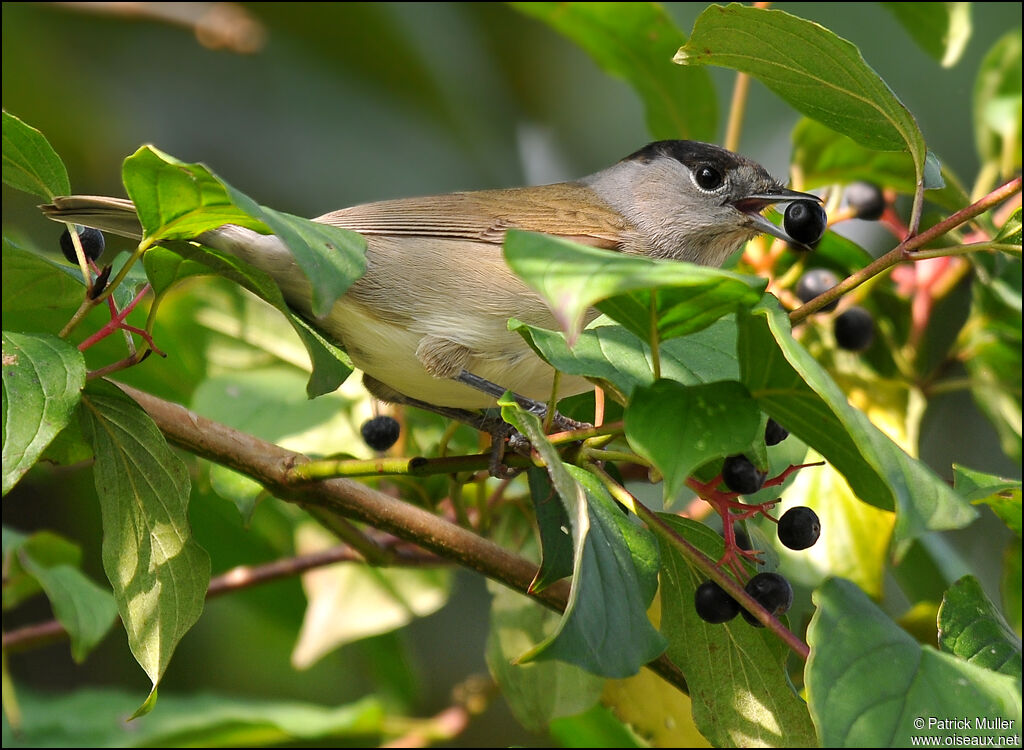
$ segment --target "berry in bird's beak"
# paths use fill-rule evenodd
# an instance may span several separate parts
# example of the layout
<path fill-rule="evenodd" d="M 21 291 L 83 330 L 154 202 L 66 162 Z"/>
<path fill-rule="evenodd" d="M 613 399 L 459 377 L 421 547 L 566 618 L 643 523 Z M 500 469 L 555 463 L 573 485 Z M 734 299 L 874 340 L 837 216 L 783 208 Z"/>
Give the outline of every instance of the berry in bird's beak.
<path fill-rule="evenodd" d="M 750 195 L 731 202 L 733 206 L 748 217 L 752 226 L 760 232 L 765 233 L 807 250 L 812 249 L 808 244 L 793 237 L 782 228 L 768 220 L 761 213 L 766 207 L 780 203 L 799 201 L 811 201 L 817 204 L 821 204 L 821 199 L 816 195 L 785 189 L 775 191 Z"/>

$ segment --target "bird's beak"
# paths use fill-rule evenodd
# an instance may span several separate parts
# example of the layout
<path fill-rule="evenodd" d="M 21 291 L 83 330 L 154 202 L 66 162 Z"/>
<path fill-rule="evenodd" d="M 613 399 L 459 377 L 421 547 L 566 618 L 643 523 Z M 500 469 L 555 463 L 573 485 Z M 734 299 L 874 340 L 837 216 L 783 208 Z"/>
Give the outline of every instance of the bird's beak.
<path fill-rule="evenodd" d="M 751 195 L 732 201 L 732 205 L 748 217 L 752 226 L 761 232 L 771 235 L 799 247 L 812 250 L 803 243 L 795 240 L 786 233 L 782 226 L 776 225 L 764 217 L 761 213 L 764 209 L 771 205 L 799 200 L 809 200 L 822 203 L 822 199 L 815 195 L 782 188 L 776 191 Z"/>

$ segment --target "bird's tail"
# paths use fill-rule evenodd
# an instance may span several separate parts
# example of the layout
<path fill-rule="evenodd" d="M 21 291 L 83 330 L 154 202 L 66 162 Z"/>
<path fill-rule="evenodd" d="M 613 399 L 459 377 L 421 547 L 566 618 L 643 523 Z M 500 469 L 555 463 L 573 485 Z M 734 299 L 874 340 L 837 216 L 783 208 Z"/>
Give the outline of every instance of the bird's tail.
<path fill-rule="evenodd" d="M 243 226 L 227 224 L 204 232 L 193 238 L 204 245 L 232 255 L 260 269 L 274 278 L 288 299 L 300 309 L 305 309 L 311 296 L 308 279 L 298 267 L 287 245 L 274 234 L 264 235 Z M 120 198 L 78 195 L 54 198 L 52 203 L 39 206 L 43 214 L 54 221 L 73 223 L 138 240 L 143 237 L 143 230 L 132 200 Z"/>
<path fill-rule="evenodd" d="M 143 235 L 142 228 L 133 203 L 127 199 L 109 197 L 77 195 L 71 196 L 55 197 L 52 203 L 39 206 L 43 214 L 54 221 L 74 223 L 134 239 L 141 239 Z"/>

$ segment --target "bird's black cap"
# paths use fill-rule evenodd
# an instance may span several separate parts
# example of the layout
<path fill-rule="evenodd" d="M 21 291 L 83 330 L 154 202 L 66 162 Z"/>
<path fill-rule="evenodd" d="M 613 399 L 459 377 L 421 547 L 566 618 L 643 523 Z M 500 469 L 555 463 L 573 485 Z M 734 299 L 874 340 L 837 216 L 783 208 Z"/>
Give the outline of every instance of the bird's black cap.
<path fill-rule="evenodd" d="M 627 157 L 622 161 L 633 161 L 650 162 L 661 156 L 672 158 L 690 167 L 709 162 L 720 166 L 728 170 L 750 161 L 724 148 L 710 144 L 697 141 L 681 140 L 664 140 L 650 143 Z"/>

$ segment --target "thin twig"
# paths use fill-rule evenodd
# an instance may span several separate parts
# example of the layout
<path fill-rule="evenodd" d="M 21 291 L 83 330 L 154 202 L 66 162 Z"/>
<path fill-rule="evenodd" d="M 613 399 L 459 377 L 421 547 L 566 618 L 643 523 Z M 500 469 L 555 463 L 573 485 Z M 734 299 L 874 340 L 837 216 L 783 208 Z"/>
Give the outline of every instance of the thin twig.
<path fill-rule="evenodd" d="M 750 75 L 739 71 L 736 76 L 732 96 L 724 144 L 725 148 L 731 151 L 738 151 L 740 147 L 743 120 L 744 118 L 750 83 Z"/>
<path fill-rule="evenodd" d="M 293 556 L 258 565 L 236 567 L 212 578 L 205 597 L 212 598 L 254 586 L 298 575 L 314 569 L 344 562 L 365 562 L 365 556 L 344 543 L 321 551 Z M 3 650 L 15 652 L 27 650 L 67 639 L 68 633 L 56 619 L 15 629 L 3 634 Z M 413 550 L 390 550 L 389 565 L 403 567 L 450 566 L 450 562 L 432 554 Z"/>
<path fill-rule="evenodd" d="M 907 239 L 895 248 L 845 279 L 838 284 L 804 305 L 790 313 L 790 322 L 795 325 L 813 313 L 865 282 L 899 263 L 913 259 L 912 253 L 948 232 L 987 211 L 1021 190 L 1022 179 L 1018 177 L 990 193 L 981 199 L 914 236 Z"/>

